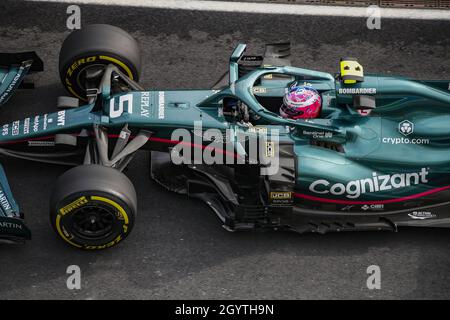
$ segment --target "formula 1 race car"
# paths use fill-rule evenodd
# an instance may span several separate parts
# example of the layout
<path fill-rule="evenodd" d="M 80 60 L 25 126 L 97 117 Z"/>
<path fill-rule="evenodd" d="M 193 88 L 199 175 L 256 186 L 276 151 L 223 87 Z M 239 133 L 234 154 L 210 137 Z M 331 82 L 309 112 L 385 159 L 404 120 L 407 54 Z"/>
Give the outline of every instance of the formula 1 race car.
<path fill-rule="evenodd" d="M 395 230 L 402 226 L 450 227 L 449 197 L 450 193 L 450 81 L 413 80 L 400 77 L 364 75 L 363 68 L 354 58 L 341 59 L 339 73 L 335 75 L 290 66 L 290 43 L 268 44 L 263 56 L 244 55 L 245 45 L 240 43 L 232 53 L 228 72 L 211 89 L 191 90 L 145 90 L 138 84 L 140 61 L 138 43 L 123 30 L 109 25 L 92 25 L 71 33 L 62 44 L 59 67 L 61 79 L 71 96 L 58 98 L 57 112 L 23 119 L 3 125 L 0 140 L 0 153 L 5 156 L 73 166 L 56 181 L 50 202 L 50 220 L 57 234 L 66 242 L 81 249 L 103 249 L 117 244 L 131 232 L 137 212 L 136 192 L 130 180 L 122 173 L 138 149 L 150 150 L 150 177 L 169 190 L 203 200 L 217 215 L 226 229 L 231 231 L 261 229 L 324 233 L 330 231 L 377 230 Z M 321 111 L 317 118 L 296 120 L 280 116 L 279 111 L 285 92 L 294 83 L 303 83 L 317 90 L 321 97 Z M 15 240 L 23 238 L 20 228 L 10 227 L 16 222 L 23 225 L 4 173 L 0 171 L 3 194 L 1 198 L 0 237 Z"/>

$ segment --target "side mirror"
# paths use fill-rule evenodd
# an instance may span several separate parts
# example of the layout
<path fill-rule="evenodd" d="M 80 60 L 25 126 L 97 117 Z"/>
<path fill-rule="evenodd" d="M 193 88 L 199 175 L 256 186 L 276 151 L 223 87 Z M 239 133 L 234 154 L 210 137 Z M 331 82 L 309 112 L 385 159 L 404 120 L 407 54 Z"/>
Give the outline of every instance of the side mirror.
<path fill-rule="evenodd" d="M 233 51 L 230 57 L 229 76 L 229 80 L 230 84 L 236 82 L 239 76 L 239 68 L 238 63 L 244 53 L 246 49 L 246 44 L 238 44 Z"/>

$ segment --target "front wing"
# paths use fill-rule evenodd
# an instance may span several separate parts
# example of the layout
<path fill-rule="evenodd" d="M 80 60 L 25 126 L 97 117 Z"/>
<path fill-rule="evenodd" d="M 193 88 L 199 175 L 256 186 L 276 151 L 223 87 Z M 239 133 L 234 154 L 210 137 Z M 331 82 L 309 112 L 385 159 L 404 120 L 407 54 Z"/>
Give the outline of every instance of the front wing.
<path fill-rule="evenodd" d="M 27 226 L 24 224 L 23 217 L 20 212 L 19 208 L 11 192 L 3 167 L 0 164 L 0 242 L 17 243 L 21 243 L 27 240 L 31 239 L 31 233 Z"/>
<path fill-rule="evenodd" d="M 25 52 L 21 53 L 0 53 L 0 106 L 4 104 L 9 100 L 17 88 L 33 88 L 33 83 L 24 81 L 26 76 L 29 72 L 38 72 L 43 70 L 43 62 L 37 55 L 35 52 Z"/>

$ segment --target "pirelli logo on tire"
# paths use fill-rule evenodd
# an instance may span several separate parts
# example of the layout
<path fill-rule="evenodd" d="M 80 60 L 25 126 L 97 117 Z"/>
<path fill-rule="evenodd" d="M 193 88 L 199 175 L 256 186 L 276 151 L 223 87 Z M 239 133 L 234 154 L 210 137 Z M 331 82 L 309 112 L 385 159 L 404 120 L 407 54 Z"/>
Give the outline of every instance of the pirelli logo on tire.
<path fill-rule="evenodd" d="M 65 206 L 61 208 L 60 207 L 59 213 L 60 211 L 61 215 L 64 215 L 84 205 L 89 202 L 85 196 L 83 196 Z"/>

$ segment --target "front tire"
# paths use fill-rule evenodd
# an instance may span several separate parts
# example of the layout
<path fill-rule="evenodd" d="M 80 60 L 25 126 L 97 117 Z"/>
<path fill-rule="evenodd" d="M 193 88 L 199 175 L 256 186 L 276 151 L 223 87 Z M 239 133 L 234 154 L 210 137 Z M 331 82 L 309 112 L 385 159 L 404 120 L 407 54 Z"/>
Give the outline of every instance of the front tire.
<path fill-rule="evenodd" d="M 70 169 L 58 178 L 51 196 L 50 205 L 50 215 L 51 223 L 56 233 L 67 243 L 80 249 L 89 250 L 100 250 L 115 246 L 129 235 L 134 224 L 137 208 L 136 192 L 130 180 L 122 173 L 115 169 L 98 165 L 83 165 Z"/>
<path fill-rule="evenodd" d="M 129 34 L 123 30 L 114 26 L 103 24 L 95 24 L 86 26 L 69 34 L 62 44 L 59 56 L 59 70 L 62 83 L 71 94 L 77 98 L 86 101 L 85 77 L 88 70 L 97 73 L 101 76 L 101 72 L 108 64 L 113 64 L 131 79 L 138 82 L 141 64 L 140 50 L 137 41 Z"/>

